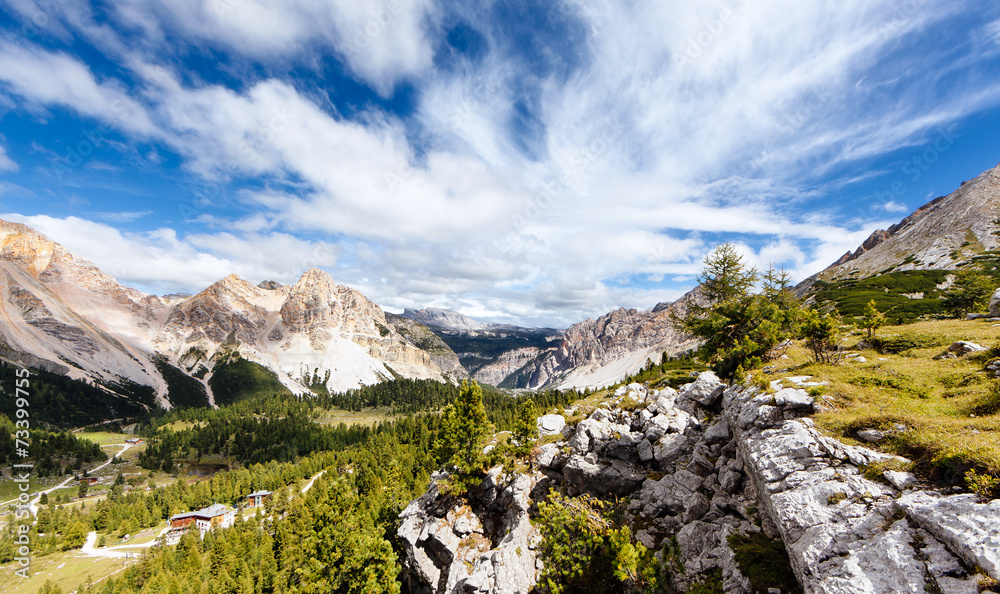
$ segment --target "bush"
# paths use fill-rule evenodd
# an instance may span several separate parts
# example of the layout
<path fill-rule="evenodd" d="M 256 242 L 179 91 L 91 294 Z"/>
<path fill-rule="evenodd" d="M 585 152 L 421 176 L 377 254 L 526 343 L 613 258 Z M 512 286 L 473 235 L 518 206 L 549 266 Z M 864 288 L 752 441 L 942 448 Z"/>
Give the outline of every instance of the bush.
<path fill-rule="evenodd" d="M 836 362 L 841 321 L 838 314 L 823 314 L 814 310 L 806 310 L 803 314 L 803 320 L 800 330 L 801 336 L 805 339 L 806 345 L 813 353 L 816 362 L 829 363 Z"/>
<path fill-rule="evenodd" d="M 784 592 L 801 592 L 799 586 L 791 567 L 785 546 L 780 539 L 772 539 L 761 533 L 751 533 L 746 535 L 733 534 L 728 537 L 728 544 L 733 551 L 741 573 L 749 579 L 755 591 L 766 592 L 770 588 L 777 588 Z"/>
<path fill-rule="evenodd" d="M 1000 495 L 1000 478 L 987 473 L 980 474 L 974 469 L 970 469 L 965 475 L 965 480 L 967 488 L 984 499 L 991 499 Z"/>
<path fill-rule="evenodd" d="M 877 336 L 871 338 L 869 342 L 878 352 L 885 354 L 898 354 L 913 349 L 920 349 L 941 346 L 947 343 L 942 337 L 933 335 L 921 334 L 917 334 Z"/>
<path fill-rule="evenodd" d="M 640 543 L 633 541 L 630 529 L 614 520 L 615 512 L 607 503 L 588 495 L 572 498 L 550 491 L 548 500 L 538 504 L 538 524 L 542 536 L 539 551 L 545 565 L 545 573 L 541 576 L 538 586 L 541 591 L 559 594 L 578 592 L 603 593 L 622 593 L 632 591 L 656 592 L 659 568 L 651 552 Z"/>

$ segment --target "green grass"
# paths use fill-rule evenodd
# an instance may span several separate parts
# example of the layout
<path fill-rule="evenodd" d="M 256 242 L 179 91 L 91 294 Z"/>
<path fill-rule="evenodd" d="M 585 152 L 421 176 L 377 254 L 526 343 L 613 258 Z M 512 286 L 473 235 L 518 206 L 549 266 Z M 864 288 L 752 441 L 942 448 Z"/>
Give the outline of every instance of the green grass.
<path fill-rule="evenodd" d="M 102 446 L 114 444 L 124 444 L 126 439 L 134 437 L 123 433 L 109 432 L 94 432 L 80 431 L 73 434 L 78 438 L 85 439 L 97 443 Z M 119 448 L 106 451 L 110 454 L 119 450 Z"/>
<path fill-rule="evenodd" d="M 0 583 L 0 594 L 35 594 L 48 579 L 58 584 L 63 592 L 67 593 L 77 589 L 86 584 L 88 580 L 93 583 L 125 568 L 122 559 L 110 559 L 99 557 L 81 557 L 79 550 L 71 550 L 33 559 L 29 580 L 25 580 L 14 575 L 15 563 L 0 564 L 0 575 L 4 576 Z M 130 559 L 127 563 L 134 562 Z"/>
<path fill-rule="evenodd" d="M 858 363 L 847 360 L 839 364 L 814 363 L 810 353 L 798 343 L 789 350 L 786 375 L 809 375 L 830 382 L 823 395 L 823 410 L 814 417 L 819 427 L 851 444 L 858 430 L 865 428 L 892 429 L 898 422 L 909 429 L 877 444 L 880 449 L 911 458 L 916 464 L 916 470 L 926 478 L 964 486 L 964 476 L 971 468 L 1000 477 L 1000 417 L 997 413 L 997 388 L 983 369 L 994 353 L 955 359 L 932 359 L 954 341 L 967 340 L 986 346 L 994 346 L 1000 338 L 1000 332 L 985 320 L 938 320 L 885 328 L 877 332 L 879 336 L 895 335 L 903 339 L 933 336 L 938 346 L 920 346 L 894 354 L 867 350 L 861 352 L 868 362 Z M 859 335 L 845 341 L 849 346 L 863 337 Z"/>
<path fill-rule="evenodd" d="M 891 272 L 858 280 L 844 280 L 832 282 L 817 281 L 814 287 L 816 303 L 832 302 L 844 318 L 861 317 L 868 302 L 874 299 L 880 311 L 885 312 L 889 322 L 894 324 L 909 323 L 924 317 L 939 316 L 946 314 L 940 299 L 941 291 L 935 286 L 944 282 L 949 271 L 937 270 L 916 270 L 900 272 Z M 924 293 L 924 299 L 910 299 L 903 294 Z"/>
<path fill-rule="evenodd" d="M 242 358 L 234 353 L 227 360 L 216 365 L 209 383 L 218 406 L 222 406 L 244 399 L 265 395 L 277 394 L 290 395 L 291 393 L 278 379 L 272 371 L 256 363 Z"/>
<path fill-rule="evenodd" d="M 728 544 L 733 551 L 741 573 L 750 581 L 755 591 L 764 593 L 770 588 L 779 588 L 783 593 L 801 592 L 791 567 L 787 553 L 781 539 L 772 539 L 761 532 L 744 535 L 735 534 L 728 536 Z"/>
<path fill-rule="evenodd" d="M 366 408 L 359 411 L 349 411 L 338 409 L 334 409 L 322 411 L 321 415 L 317 420 L 318 424 L 329 426 L 336 426 L 343 423 L 349 426 L 356 425 L 363 425 L 372 426 L 389 418 L 393 407 L 378 407 L 376 408 Z"/>

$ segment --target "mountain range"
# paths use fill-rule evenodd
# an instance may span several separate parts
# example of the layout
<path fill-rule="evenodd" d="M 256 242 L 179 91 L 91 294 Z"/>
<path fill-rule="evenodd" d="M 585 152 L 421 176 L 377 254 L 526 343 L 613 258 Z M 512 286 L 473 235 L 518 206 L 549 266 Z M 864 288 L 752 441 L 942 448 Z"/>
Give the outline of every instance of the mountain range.
<path fill-rule="evenodd" d="M 148 394 L 143 407 L 218 404 L 216 374 L 237 364 L 294 393 L 341 391 L 394 378 L 408 378 L 455 382 L 468 378 L 510 389 L 604 387 L 640 370 L 649 360 L 690 351 L 697 343 L 677 330 L 671 320 L 698 297 L 695 290 L 673 303 L 661 303 L 648 310 L 618 309 L 562 330 L 480 322 L 454 311 L 434 308 L 405 310 L 401 315 L 387 313 L 355 289 L 339 285 L 326 272 L 311 268 L 290 286 L 268 280 L 255 284 L 231 274 L 194 295 L 152 295 L 126 286 L 26 225 L 0 221 L 0 358 L 89 384 L 112 398 L 135 399 L 135 393 Z M 839 283 L 918 270 L 952 271 L 993 256 L 1000 245 L 1000 165 L 964 184 L 952 194 L 934 199 L 888 229 L 875 231 L 861 246 L 797 286 L 802 295 Z M 933 291 L 906 299 L 934 298 Z"/>
<path fill-rule="evenodd" d="M 901 272 L 911 270 L 953 270 L 958 269 L 1000 247 L 1000 164 L 969 181 L 963 182 L 957 190 L 948 195 L 935 198 L 887 229 L 876 230 L 854 252 L 848 252 L 827 268 L 803 281 L 799 286 L 808 288 L 817 280 L 829 282 L 851 279 L 860 279 L 890 272 Z"/>

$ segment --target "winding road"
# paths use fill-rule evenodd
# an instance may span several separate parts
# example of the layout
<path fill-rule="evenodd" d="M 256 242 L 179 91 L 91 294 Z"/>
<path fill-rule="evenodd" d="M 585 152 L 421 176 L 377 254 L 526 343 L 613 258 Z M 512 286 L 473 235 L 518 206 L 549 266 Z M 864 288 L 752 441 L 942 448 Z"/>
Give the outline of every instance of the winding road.
<path fill-rule="evenodd" d="M 73 475 L 62 482 L 52 487 L 35 493 L 35 497 L 29 503 L 29 510 L 33 516 L 37 516 L 38 509 L 41 496 L 52 492 L 58 489 L 67 487 L 70 484 L 77 480 Z M 115 457 L 120 456 L 134 444 L 107 444 L 111 446 L 118 446 L 122 448 L 120 452 L 109 457 L 107 461 L 92 469 L 88 470 L 89 474 L 101 470 L 110 464 Z M 14 499 L 0 503 L 0 507 L 17 502 L 19 499 Z"/>

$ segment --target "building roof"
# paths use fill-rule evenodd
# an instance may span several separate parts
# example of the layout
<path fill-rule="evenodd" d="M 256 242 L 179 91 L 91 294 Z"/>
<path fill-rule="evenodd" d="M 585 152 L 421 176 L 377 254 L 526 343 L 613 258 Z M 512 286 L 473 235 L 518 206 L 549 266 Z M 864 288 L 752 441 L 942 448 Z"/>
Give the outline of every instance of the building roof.
<path fill-rule="evenodd" d="M 205 519 L 210 519 L 224 514 L 230 511 L 225 505 L 216 503 L 200 510 L 173 515 L 170 519 L 171 521 L 188 518 Z"/>
<path fill-rule="evenodd" d="M 248 498 L 259 497 L 267 496 L 271 494 L 271 492 L 269 491 L 262 490 L 251 493 L 246 497 Z"/>

